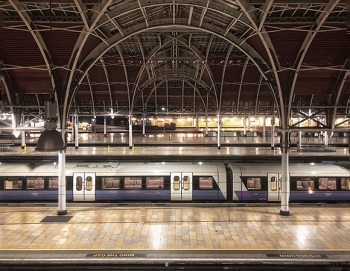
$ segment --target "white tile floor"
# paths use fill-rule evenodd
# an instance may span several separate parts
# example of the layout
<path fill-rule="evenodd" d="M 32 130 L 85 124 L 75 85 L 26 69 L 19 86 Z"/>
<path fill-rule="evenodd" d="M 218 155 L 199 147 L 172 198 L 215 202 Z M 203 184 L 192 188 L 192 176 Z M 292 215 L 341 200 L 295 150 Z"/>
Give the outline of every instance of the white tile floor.
<path fill-rule="evenodd" d="M 117 207 L 68 207 L 68 215 L 73 217 L 66 223 L 40 222 L 47 216 L 55 216 L 57 210 L 53 207 L 40 207 L 29 206 L 25 207 L 2 207 L 0 213 L 0 250 L 20 249 L 33 250 L 46 249 L 87 249 L 96 250 L 111 249 L 115 250 L 136 249 L 163 250 L 181 249 L 208 250 L 212 249 L 227 250 L 328 250 L 350 250 L 350 215 L 348 207 L 292 207 L 290 216 L 280 216 L 278 206 L 268 207 L 258 207 L 254 206 L 244 207 Z"/>

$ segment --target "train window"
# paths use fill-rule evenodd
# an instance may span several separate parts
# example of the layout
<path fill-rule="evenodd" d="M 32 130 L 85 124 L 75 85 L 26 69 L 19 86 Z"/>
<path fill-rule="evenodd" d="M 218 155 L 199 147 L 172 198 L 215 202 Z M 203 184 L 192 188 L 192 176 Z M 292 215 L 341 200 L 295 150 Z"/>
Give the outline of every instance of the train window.
<path fill-rule="evenodd" d="M 190 189 L 190 176 L 185 175 L 184 177 L 183 175 L 183 188 L 186 192 L 187 191 Z"/>
<path fill-rule="evenodd" d="M 87 191 L 91 191 L 93 187 L 93 183 L 92 179 L 93 180 L 92 176 L 87 176 L 86 179 L 86 189 Z"/>
<path fill-rule="evenodd" d="M 211 177 L 200 177 L 199 180 L 199 189 L 213 189 L 213 178 Z"/>
<path fill-rule="evenodd" d="M 32 178 L 27 178 L 27 189 L 44 189 L 44 178 L 40 177 L 30 177 Z"/>
<path fill-rule="evenodd" d="M 177 191 L 180 189 L 180 178 L 177 174 L 175 177 L 174 175 L 173 184 L 173 188 L 176 192 Z"/>
<path fill-rule="evenodd" d="M 120 187 L 120 178 L 112 177 L 103 177 L 102 180 L 102 189 L 119 189 Z"/>
<path fill-rule="evenodd" d="M 126 177 L 124 180 L 124 188 L 127 189 L 141 189 L 142 187 L 142 178 L 140 177 Z"/>
<path fill-rule="evenodd" d="M 22 189 L 22 180 L 17 179 L 15 180 L 5 180 L 4 187 L 4 189 L 8 190 L 17 189 Z"/>
<path fill-rule="evenodd" d="M 297 180 L 297 190 L 313 190 L 314 188 L 314 181 L 310 178 L 301 178 Z"/>
<path fill-rule="evenodd" d="M 83 180 L 82 176 L 77 176 L 76 181 L 76 190 L 78 191 L 82 191 L 82 184 Z"/>
<path fill-rule="evenodd" d="M 164 187 L 164 178 L 162 177 L 147 177 L 146 180 L 146 189 L 163 189 Z"/>
<path fill-rule="evenodd" d="M 341 178 L 341 190 L 350 190 L 350 178 L 346 177 L 345 178 Z"/>
<path fill-rule="evenodd" d="M 271 191 L 277 191 L 277 177 L 273 176 L 272 176 L 270 180 L 271 182 Z"/>
<path fill-rule="evenodd" d="M 319 189 L 322 190 L 336 190 L 336 178 L 319 178 L 318 181 Z"/>
<path fill-rule="evenodd" d="M 258 177 L 249 177 L 251 178 L 247 178 L 247 189 L 250 190 L 260 190 L 261 188 L 261 179 Z"/>
<path fill-rule="evenodd" d="M 57 189 L 58 189 L 58 178 L 56 177 L 50 177 L 49 180 L 49 189 L 54 189 L 52 190 Z"/>

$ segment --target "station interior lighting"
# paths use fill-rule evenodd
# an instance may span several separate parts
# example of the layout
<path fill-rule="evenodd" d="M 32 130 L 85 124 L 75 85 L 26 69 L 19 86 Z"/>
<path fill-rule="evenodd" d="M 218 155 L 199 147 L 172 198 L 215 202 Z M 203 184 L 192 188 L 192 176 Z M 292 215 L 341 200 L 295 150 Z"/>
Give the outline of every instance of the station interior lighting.
<path fill-rule="evenodd" d="M 11 133 L 16 137 L 14 138 L 18 138 L 20 134 L 21 133 L 17 130 L 15 130 Z"/>
<path fill-rule="evenodd" d="M 46 126 L 44 131 L 40 136 L 37 142 L 36 150 L 39 151 L 60 151 L 64 149 L 65 149 L 66 145 L 61 134 L 61 133 L 56 130 L 57 126 L 57 108 L 55 103 L 48 101 L 50 102 L 45 102 L 45 115 L 46 121 L 45 126 Z"/>

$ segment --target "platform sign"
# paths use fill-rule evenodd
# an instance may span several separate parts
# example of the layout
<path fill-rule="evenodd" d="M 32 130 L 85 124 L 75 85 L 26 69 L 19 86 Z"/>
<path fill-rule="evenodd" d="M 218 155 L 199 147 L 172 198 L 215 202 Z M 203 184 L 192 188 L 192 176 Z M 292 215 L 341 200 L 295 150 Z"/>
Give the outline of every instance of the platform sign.
<path fill-rule="evenodd" d="M 191 201 L 192 199 L 192 173 L 171 173 L 171 200 L 176 201 Z"/>
<path fill-rule="evenodd" d="M 95 201 L 95 173 L 74 173 L 73 176 L 73 200 L 76 201 Z"/>

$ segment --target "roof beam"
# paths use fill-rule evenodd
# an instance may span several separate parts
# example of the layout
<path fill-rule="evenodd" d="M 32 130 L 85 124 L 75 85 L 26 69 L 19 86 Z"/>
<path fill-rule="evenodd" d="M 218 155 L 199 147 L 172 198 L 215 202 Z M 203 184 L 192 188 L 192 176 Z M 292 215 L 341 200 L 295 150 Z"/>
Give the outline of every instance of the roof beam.
<path fill-rule="evenodd" d="M 291 74 L 289 87 L 288 92 L 289 92 L 288 109 L 288 116 L 292 115 L 291 114 L 291 109 L 293 97 L 295 92 L 295 88 L 300 68 L 309 49 L 312 42 L 316 36 L 318 32 L 323 25 L 330 13 L 336 6 L 340 0 L 330 0 L 325 7 L 321 14 L 316 20 L 316 21 L 307 34 L 299 51 L 294 63 L 293 69 Z"/>
<path fill-rule="evenodd" d="M 259 37 L 263 45 L 268 56 L 269 64 L 271 67 L 271 73 L 267 81 L 269 84 L 273 96 L 278 107 L 277 107 L 280 114 L 280 124 L 284 129 L 288 121 L 284 111 L 284 100 L 281 83 L 279 77 L 278 71 L 280 70 L 280 64 L 273 44 L 265 29 L 259 20 L 255 15 L 253 6 L 245 1 L 240 0 L 236 0 L 236 2 L 250 22 L 255 32 Z M 266 13 L 272 7 L 270 0 L 266 0 L 269 2 L 264 2 L 264 9 Z M 265 20 L 267 18 L 262 17 L 261 20 Z"/>
<path fill-rule="evenodd" d="M 333 129 L 335 126 L 336 116 L 340 99 L 341 94 L 344 88 L 344 86 L 348 77 L 350 78 L 350 59 L 347 59 L 344 64 L 344 69 L 339 75 L 335 86 L 332 94 L 333 102 L 332 107 L 333 105 L 333 112 L 331 118 L 331 122 L 330 124 Z"/>
<path fill-rule="evenodd" d="M 74 0 L 76 5 L 81 7 L 79 9 L 80 17 L 84 18 L 84 27 L 83 27 L 72 51 L 68 66 L 70 72 L 68 72 L 67 78 L 65 81 L 66 83 L 64 91 L 64 97 L 62 117 L 63 119 L 63 123 L 65 123 L 68 116 L 70 106 L 74 98 L 75 91 L 76 89 L 76 85 L 73 85 L 73 79 L 75 74 L 79 59 L 85 44 L 90 36 L 92 35 L 95 27 L 110 5 L 114 0 L 106 0 L 100 1 L 96 4 L 95 8 L 95 12 L 91 18 L 91 19 L 88 18 L 84 8 L 82 0 Z"/>

